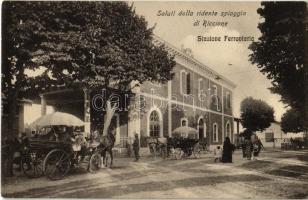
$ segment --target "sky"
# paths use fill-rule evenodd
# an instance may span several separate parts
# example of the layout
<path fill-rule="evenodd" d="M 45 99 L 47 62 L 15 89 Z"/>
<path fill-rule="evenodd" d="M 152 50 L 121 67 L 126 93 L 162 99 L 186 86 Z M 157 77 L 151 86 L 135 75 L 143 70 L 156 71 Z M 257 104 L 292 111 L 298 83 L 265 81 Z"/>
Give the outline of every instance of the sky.
<path fill-rule="evenodd" d="M 232 36 L 250 36 L 254 37 L 256 41 L 261 34 L 257 26 L 262 20 L 257 13 L 257 9 L 261 6 L 259 2 L 142 2 L 138 1 L 133 3 L 137 14 L 145 17 L 149 27 L 155 26 L 154 30 L 154 34 L 160 37 L 164 40 L 179 48 L 183 45 L 186 48 L 191 48 L 195 58 L 207 66 L 226 77 L 237 85 L 233 96 L 234 114 L 235 118 L 240 116 L 240 102 L 246 97 L 251 96 L 256 99 L 262 99 L 275 109 L 275 120 L 280 121 L 282 114 L 286 111 L 285 106 L 280 101 L 280 96 L 271 93 L 268 89 L 272 84 L 263 74 L 259 72 L 257 67 L 249 62 L 249 56 L 252 52 L 248 48 L 251 42 L 197 42 L 197 36 L 219 36 L 224 37 L 225 35 Z M 243 15 L 238 17 L 226 16 L 228 17 L 214 16 L 201 16 L 197 17 L 196 12 L 204 10 L 209 12 L 214 11 L 220 15 L 221 12 L 236 12 Z M 205 20 L 215 22 L 227 21 L 228 25 L 224 27 L 218 26 L 214 27 L 192 26 L 196 20 Z M 168 12 L 175 11 L 175 16 L 157 16 L 160 9 L 162 13 L 168 11 Z M 178 16 L 179 11 L 187 12 L 187 10 L 194 12 L 193 16 Z"/>

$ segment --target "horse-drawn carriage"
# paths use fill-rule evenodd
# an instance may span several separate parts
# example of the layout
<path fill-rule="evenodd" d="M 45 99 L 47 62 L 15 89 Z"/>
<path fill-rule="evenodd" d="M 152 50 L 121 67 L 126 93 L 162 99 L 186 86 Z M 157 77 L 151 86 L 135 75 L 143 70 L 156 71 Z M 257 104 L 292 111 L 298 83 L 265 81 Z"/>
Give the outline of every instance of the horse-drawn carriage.
<path fill-rule="evenodd" d="M 172 137 L 164 138 L 157 138 L 149 137 L 148 142 L 149 146 L 152 153 L 154 152 L 156 157 L 157 152 L 160 152 L 163 158 L 168 157 L 172 157 L 176 159 L 186 158 L 192 156 L 196 157 L 194 158 L 199 158 L 202 151 L 206 150 L 206 144 L 205 140 L 199 139 L 198 136 L 197 130 L 190 127 L 180 127 L 176 129 L 172 132 Z"/>
<path fill-rule="evenodd" d="M 48 132 L 48 134 L 38 134 L 34 137 L 29 139 L 22 152 L 21 163 L 21 168 L 26 175 L 33 178 L 40 177 L 44 175 L 53 180 L 61 179 L 67 174 L 72 167 L 86 165 L 87 170 L 90 172 L 96 172 L 102 166 L 101 156 L 103 156 L 103 164 L 107 167 L 112 166 L 112 152 L 108 150 L 114 146 L 112 142 L 108 143 L 109 139 L 105 136 L 102 137 L 103 141 L 96 141 L 97 137 L 92 137 L 84 140 L 82 133 L 72 134 L 72 132 L 55 130 L 54 127 L 71 127 L 82 126 L 83 122 L 75 116 L 64 113 L 57 112 L 52 114 L 41 117 L 32 124 L 37 126 L 44 127 L 42 132 Z"/>
<path fill-rule="evenodd" d="M 100 169 L 102 163 L 101 160 L 101 153 L 102 149 L 98 145 L 90 146 L 83 148 L 78 151 L 73 151 L 71 143 L 56 141 L 46 141 L 33 139 L 29 141 L 29 145 L 24 150 L 21 160 L 21 166 L 23 171 L 28 177 L 35 178 L 40 177 L 46 175 L 49 179 L 56 180 L 63 178 L 69 171 L 72 167 L 79 166 L 86 163 L 87 170 L 90 172 L 94 172 Z"/>

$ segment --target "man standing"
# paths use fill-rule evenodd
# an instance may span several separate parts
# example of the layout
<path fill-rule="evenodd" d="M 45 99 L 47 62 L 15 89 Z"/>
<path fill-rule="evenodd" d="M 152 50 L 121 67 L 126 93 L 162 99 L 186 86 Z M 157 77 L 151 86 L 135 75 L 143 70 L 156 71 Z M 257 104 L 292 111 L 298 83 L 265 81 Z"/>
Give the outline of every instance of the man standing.
<path fill-rule="evenodd" d="M 139 141 L 138 134 L 135 134 L 135 139 L 133 143 L 133 149 L 135 156 L 135 161 L 136 163 L 139 159 Z"/>

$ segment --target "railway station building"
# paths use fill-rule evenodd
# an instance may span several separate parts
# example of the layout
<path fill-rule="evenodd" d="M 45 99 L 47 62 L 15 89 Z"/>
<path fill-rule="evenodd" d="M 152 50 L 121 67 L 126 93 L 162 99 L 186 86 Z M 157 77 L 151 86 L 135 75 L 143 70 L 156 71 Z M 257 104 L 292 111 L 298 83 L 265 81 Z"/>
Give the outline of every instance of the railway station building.
<path fill-rule="evenodd" d="M 160 38 L 155 36 L 154 41 L 158 45 L 164 43 L 169 53 L 175 56 L 176 65 L 173 69 L 174 75 L 174 79 L 165 84 L 147 82 L 133 89 L 132 94 L 134 100 L 126 101 L 126 94 L 121 94 L 120 107 L 130 109 L 120 109 L 116 111 L 112 120 L 111 127 L 115 131 L 116 139 L 116 146 L 120 148 L 125 148 L 128 142 L 132 139 L 136 133 L 140 135 L 140 143 L 141 147 L 147 147 L 145 138 L 149 136 L 160 137 L 172 137 L 172 131 L 180 126 L 188 126 L 197 129 L 199 138 L 205 138 L 211 146 L 222 145 L 225 137 L 228 135 L 233 142 L 234 119 L 233 114 L 233 91 L 236 85 L 222 75 L 216 72 L 211 68 L 194 59 L 190 49 L 178 49 Z M 105 113 L 94 110 L 95 105 L 94 98 L 100 91 L 93 91 L 84 89 L 64 89 L 48 92 L 41 94 L 39 99 L 33 101 L 33 104 L 41 104 L 41 111 L 40 116 L 46 114 L 47 107 L 52 107 L 57 111 L 66 112 L 74 115 L 85 121 L 85 127 L 84 132 L 87 134 L 103 125 Z"/>

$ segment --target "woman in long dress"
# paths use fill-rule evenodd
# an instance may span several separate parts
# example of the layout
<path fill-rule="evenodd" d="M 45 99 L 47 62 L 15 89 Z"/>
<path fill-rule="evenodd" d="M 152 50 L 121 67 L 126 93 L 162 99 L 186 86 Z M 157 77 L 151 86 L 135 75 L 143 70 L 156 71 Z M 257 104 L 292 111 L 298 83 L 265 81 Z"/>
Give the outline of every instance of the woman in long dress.
<path fill-rule="evenodd" d="M 235 147 L 231 142 L 229 137 L 226 137 L 224 143 L 223 147 L 222 162 L 225 163 L 232 163 L 232 154 L 235 149 Z"/>

